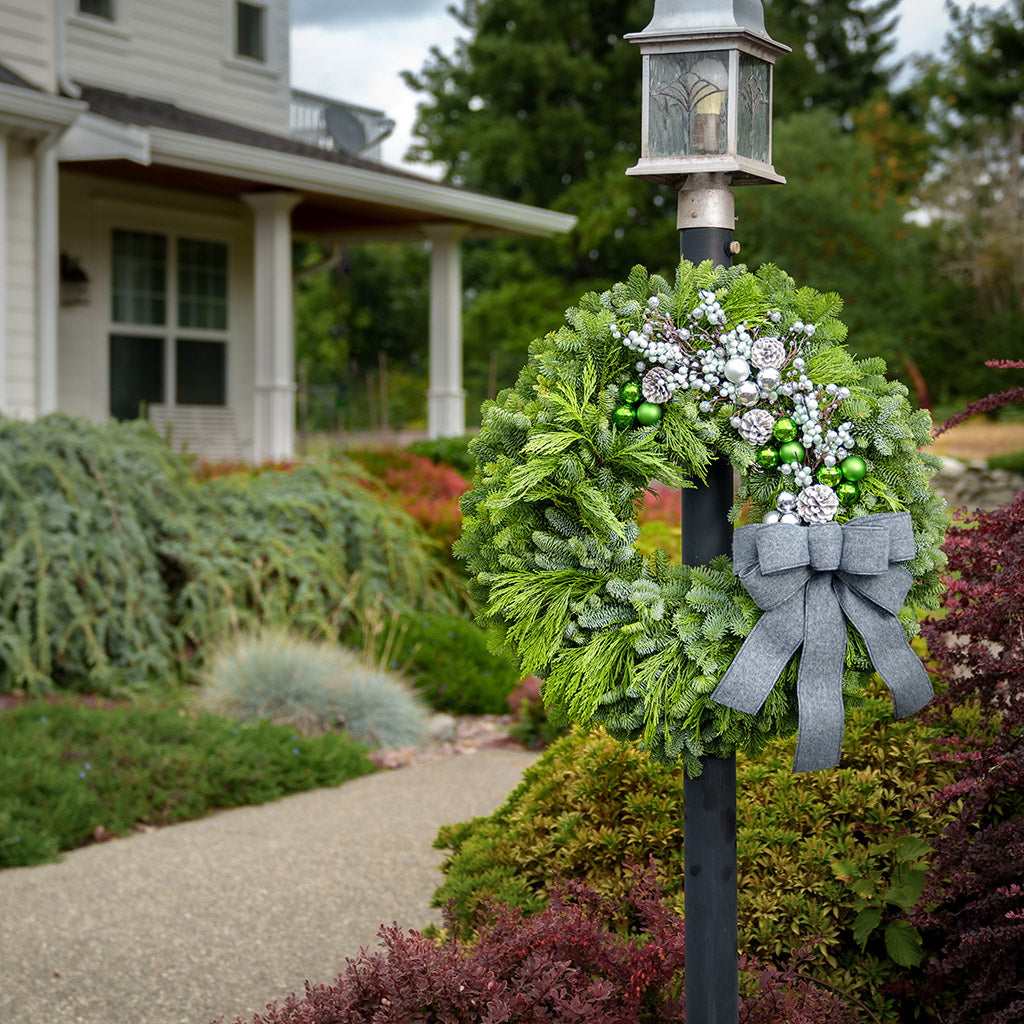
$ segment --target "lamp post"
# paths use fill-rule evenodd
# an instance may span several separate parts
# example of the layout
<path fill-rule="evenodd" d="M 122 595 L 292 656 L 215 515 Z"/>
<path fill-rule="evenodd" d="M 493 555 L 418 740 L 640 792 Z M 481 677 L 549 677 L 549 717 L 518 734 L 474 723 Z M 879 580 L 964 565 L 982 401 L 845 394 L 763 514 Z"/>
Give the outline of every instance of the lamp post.
<path fill-rule="evenodd" d="M 729 266 L 738 247 L 733 241 L 735 221 L 733 185 L 785 182 L 771 165 L 771 110 L 773 65 L 777 56 L 790 50 L 767 36 L 760 0 L 655 0 L 653 19 L 643 31 L 625 36 L 640 47 L 643 61 L 643 88 L 641 160 L 625 173 L 678 188 L 677 222 L 683 259 Z M 686 1003 L 688 1024 L 737 1024 L 738 990 L 735 756 L 723 759 L 704 757 L 701 777 L 684 781 L 684 908 L 686 923 Z M 727 516 L 733 500 L 733 475 L 727 460 L 721 459 L 711 465 L 706 486 L 682 491 L 682 563 L 697 566 L 731 550 L 731 528 Z"/>

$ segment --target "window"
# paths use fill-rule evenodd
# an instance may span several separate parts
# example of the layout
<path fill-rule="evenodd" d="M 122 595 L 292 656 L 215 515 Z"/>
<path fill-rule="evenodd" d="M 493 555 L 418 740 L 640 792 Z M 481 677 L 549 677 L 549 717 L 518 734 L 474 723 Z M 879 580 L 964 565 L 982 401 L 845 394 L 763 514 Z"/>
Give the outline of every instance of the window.
<path fill-rule="evenodd" d="M 235 55 L 263 62 L 266 58 L 265 30 L 265 9 L 262 5 L 236 0 L 235 37 Z"/>
<path fill-rule="evenodd" d="M 110 335 L 110 413 L 118 419 L 131 419 L 143 415 L 147 404 L 224 406 L 227 402 L 228 246 L 222 242 L 116 229 L 112 233 L 111 320 L 115 326 Z"/>
<path fill-rule="evenodd" d="M 114 0 L 78 0 L 78 13 L 90 15 L 112 21 L 114 20 Z"/>

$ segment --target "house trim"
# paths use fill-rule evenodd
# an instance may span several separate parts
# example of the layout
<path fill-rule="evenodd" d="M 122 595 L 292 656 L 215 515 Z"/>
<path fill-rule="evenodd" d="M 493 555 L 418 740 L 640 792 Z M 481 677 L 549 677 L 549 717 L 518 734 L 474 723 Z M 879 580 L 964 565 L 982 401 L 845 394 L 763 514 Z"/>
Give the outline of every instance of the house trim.
<path fill-rule="evenodd" d="M 571 230 L 576 221 L 576 217 L 441 185 L 437 182 L 369 170 L 332 161 L 323 161 L 289 153 L 152 127 L 149 131 L 151 162 L 228 177 L 240 177 L 293 191 L 360 200 L 379 205 L 383 200 L 429 218 L 454 220 L 500 233 L 546 237 Z"/>

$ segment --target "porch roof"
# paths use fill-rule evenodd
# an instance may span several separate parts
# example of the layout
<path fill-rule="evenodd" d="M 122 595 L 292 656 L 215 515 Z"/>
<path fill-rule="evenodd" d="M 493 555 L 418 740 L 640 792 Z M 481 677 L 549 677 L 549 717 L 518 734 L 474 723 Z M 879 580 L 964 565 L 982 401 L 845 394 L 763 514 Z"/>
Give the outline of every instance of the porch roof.
<path fill-rule="evenodd" d="M 83 84 L 80 93 L 91 115 L 144 132 L 146 145 L 126 148 L 124 153 L 98 151 L 94 157 L 76 155 L 76 165 L 117 178 L 233 196 L 267 190 L 288 190 L 302 197 L 292 213 L 293 231 L 298 235 L 346 239 L 395 239 L 422 238 L 422 227 L 434 223 L 464 224 L 470 237 L 527 236 L 545 237 L 569 231 L 575 223 L 575 217 L 505 200 L 438 182 L 342 152 L 325 150 L 293 139 L 210 117 L 164 102 Z"/>

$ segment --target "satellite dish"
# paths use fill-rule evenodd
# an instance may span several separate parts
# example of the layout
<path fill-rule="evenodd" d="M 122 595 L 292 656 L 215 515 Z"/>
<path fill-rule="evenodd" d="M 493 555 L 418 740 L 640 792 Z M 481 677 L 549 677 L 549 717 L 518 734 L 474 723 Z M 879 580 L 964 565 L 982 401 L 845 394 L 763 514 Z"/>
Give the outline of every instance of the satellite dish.
<path fill-rule="evenodd" d="M 325 117 L 325 122 L 328 133 L 340 150 L 351 153 L 357 153 L 366 146 L 367 142 L 366 130 L 360 121 L 350 110 L 338 105 L 330 105 L 326 108 Z"/>

